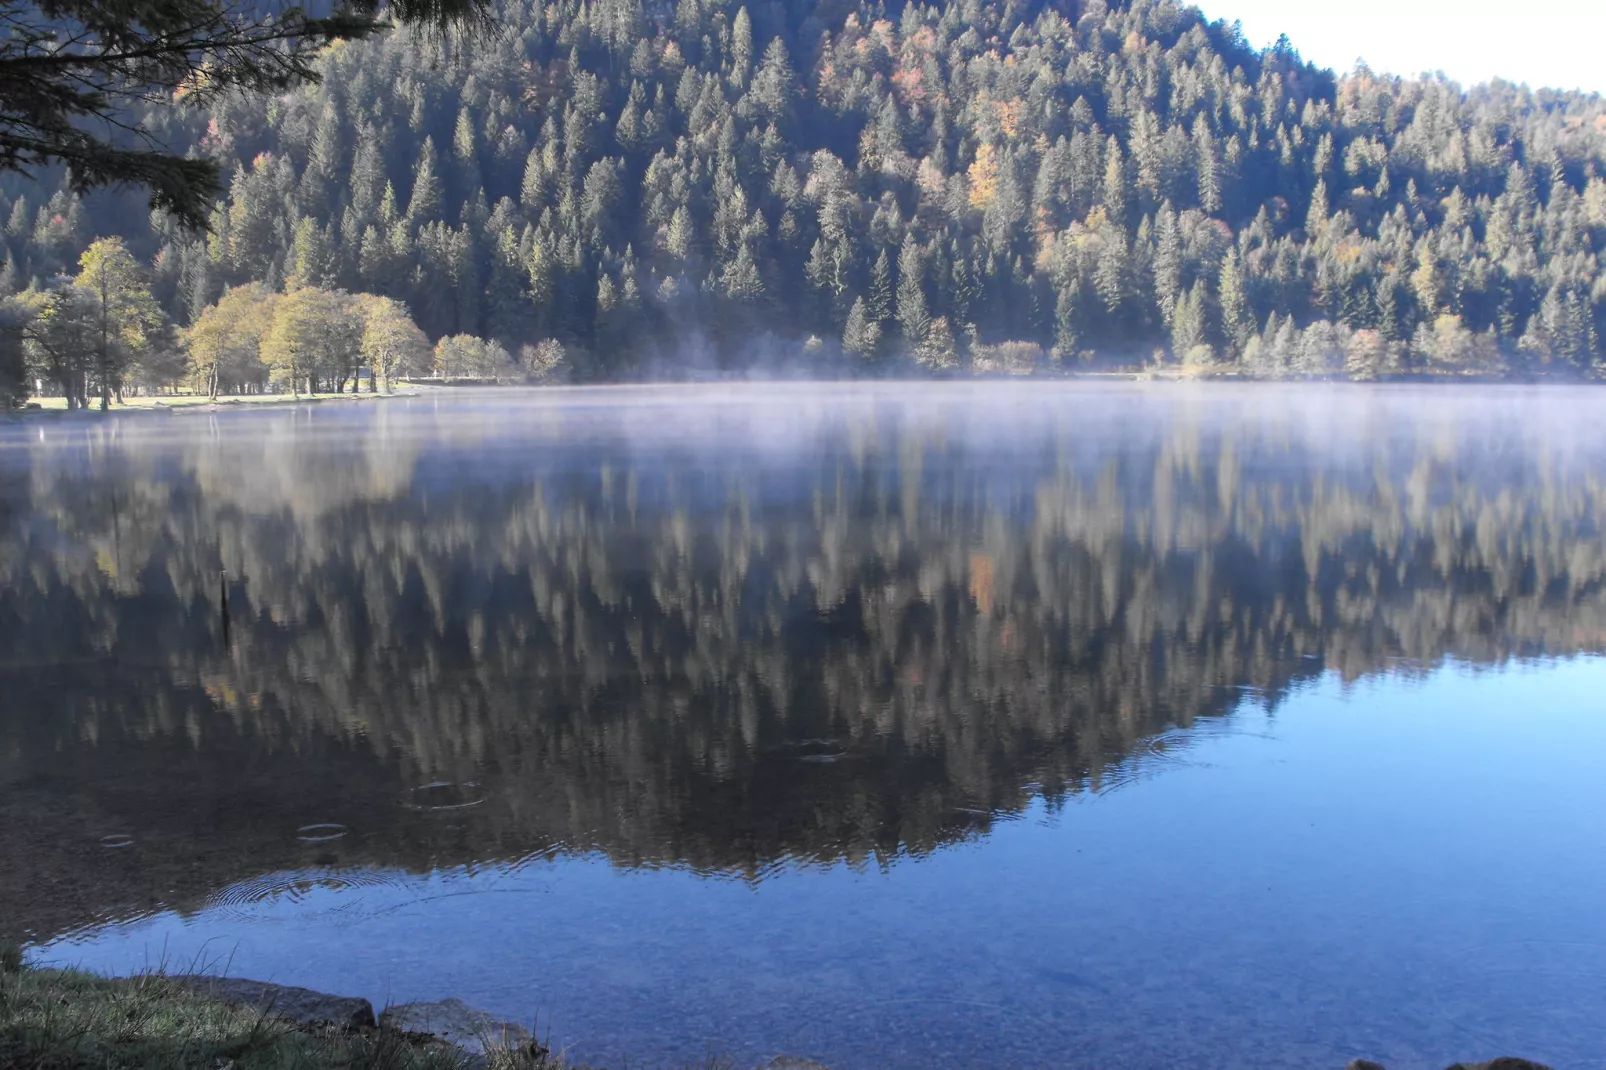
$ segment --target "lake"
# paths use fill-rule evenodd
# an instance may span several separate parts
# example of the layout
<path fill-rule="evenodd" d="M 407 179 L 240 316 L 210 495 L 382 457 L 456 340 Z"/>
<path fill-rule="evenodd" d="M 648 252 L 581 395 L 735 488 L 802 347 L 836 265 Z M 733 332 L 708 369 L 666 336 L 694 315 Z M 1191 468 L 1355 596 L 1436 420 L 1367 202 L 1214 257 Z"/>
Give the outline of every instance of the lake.
<path fill-rule="evenodd" d="M 788 1051 L 837 1068 L 1333 1066 L 1363 1055 L 1400 1070 L 1512 1052 L 1565 1068 L 1606 1065 L 1606 396 L 1588 388 L 886 383 L 455 392 L 353 404 L 0 424 L 0 936 L 27 941 L 32 959 L 109 971 L 192 966 L 393 1002 L 451 997 L 527 1022 L 582 1061 L 659 1068 L 727 1054 L 739 1069 Z"/>

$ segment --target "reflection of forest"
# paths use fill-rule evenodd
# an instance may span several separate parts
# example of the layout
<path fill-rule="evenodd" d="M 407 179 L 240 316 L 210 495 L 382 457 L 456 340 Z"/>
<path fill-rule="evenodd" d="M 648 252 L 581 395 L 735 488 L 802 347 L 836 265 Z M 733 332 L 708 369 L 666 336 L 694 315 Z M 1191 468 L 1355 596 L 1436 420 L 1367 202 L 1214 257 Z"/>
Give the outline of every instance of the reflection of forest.
<path fill-rule="evenodd" d="M 31 862 L 0 876 L 0 913 L 11 927 L 42 933 L 158 900 L 186 907 L 237 878 L 310 864 L 377 863 L 418 869 L 542 851 L 599 849 L 621 864 L 682 864 L 757 877 L 779 861 L 893 859 L 985 828 L 986 814 L 1096 784 L 1164 727 L 1227 711 L 1247 685 L 1277 696 L 1295 676 L 1331 667 L 1350 677 L 1404 663 L 1595 650 L 1606 644 L 1606 549 L 1598 539 L 1606 490 L 1563 420 L 1511 419 L 1487 404 L 1458 419 L 1410 421 L 1353 397 L 1338 408 L 1142 405 L 1113 394 L 1075 421 L 1027 405 L 967 416 L 869 402 L 830 410 L 615 413 L 546 407 L 428 410 L 395 405 L 337 420 L 265 413 L 56 434 L 0 453 L 0 628 L 7 637 L 0 722 L 0 853 Z M 428 812 L 409 791 L 430 781 L 474 782 L 468 809 Z M 354 831 L 335 843 L 299 844 L 296 827 L 339 820 Z M 229 569 L 230 638 L 218 612 L 218 569 Z M 127 831 L 140 842 L 121 852 L 100 847 L 99 836 Z M 673 421 L 702 429 L 691 440 L 663 430 Z"/>

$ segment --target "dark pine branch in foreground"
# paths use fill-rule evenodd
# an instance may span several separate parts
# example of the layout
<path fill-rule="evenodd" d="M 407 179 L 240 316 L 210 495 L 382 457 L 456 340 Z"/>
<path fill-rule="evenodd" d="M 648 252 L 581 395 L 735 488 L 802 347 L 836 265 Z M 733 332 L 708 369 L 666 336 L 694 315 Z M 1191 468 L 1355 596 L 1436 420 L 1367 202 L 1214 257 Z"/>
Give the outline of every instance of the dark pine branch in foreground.
<path fill-rule="evenodd" d="M 199 105 L 235 89 L 269 94 L 318 79 L 316 54 L 333 40 L 366 37 L 388 25 L 377 16 L 375 0 L 360 0 L 325 17 L 312 17 L 299 7 L 276 5 L 258 7 L 215 0 L 5 0 L 0 6 L 0 168 L 30 174 L 52 163 L 66 166 L 65 185 L 77 194 L 100 186 L 125 185 L 148 190 L 152 207 L 195 229 L 204 226 L 212 199 L 220 192 L 220 161 L 184 153 L 189 146 L 164 146 L 153 134 L 140 106 Z M 461 0 L 414 0 L 396 10 L 401 19 L 439 27 L 475 15 Z"/>

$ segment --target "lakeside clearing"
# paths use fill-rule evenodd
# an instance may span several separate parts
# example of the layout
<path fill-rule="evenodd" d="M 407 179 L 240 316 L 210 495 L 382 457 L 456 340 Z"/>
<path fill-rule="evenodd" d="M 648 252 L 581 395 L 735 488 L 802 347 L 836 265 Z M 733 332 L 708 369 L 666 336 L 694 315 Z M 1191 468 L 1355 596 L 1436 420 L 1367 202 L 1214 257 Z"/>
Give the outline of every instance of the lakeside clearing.
<path fill-rule="evenodd" d="M 209 407 L 255 406 L 335 402 L 354 402 L 413 396 L 436 387 L 411 387 L 388 394 L 363 392 L 358 394 L 265 394 L 229 395 L 213 399 L 203 395 L 151 395 L 128 397 L 113 406 L 108 412 L 144 411 Z M 30 408 L 22 411 L 67 412 L 66 397 L 39 397 L 31 400 Z M 99 413 L 98 405 L 92 404 L 85 412 Z"/>

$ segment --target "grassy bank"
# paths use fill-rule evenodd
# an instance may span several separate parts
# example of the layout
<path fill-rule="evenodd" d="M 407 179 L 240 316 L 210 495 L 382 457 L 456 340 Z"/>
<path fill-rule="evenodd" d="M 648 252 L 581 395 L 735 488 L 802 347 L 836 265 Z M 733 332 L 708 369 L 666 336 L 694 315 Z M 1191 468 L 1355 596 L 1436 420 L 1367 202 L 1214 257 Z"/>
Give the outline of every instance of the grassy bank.
<path fill-rule="evenodd" d="M 330 1027 L 301 1027 L 261 1011 L 198 997 L 182 980 L 155 974 L 109 979 L 82 972 L 28 967 L 14 949 L 0 949 L 0 1067 L 18 1070 L 298 1070 L 465 1070 L 474 1066 L 496 1070 L 559 1070 L 563 1063 L 540 1052 L 499 1051 L 483 1060 L 419 1036 L 380 1029 L 348 1031 Z"/>
<path fill-rule="evenodd" d="M 323 393 L 315 395 L 269 394 L 226 395 L 214 400 L 204 395 L 154 395 L 128 396 L 112 406 L 111 412 L 168 408 L 175 409 L 208 406 L 243 406 L 300 404 L 310 402 L 350 402 L 375 400 L 405 394 L 416 394 L 418 388 L 410 386 L 391 395 L 365 392 L 356 394 L 346 393 Z M 67 411 L 65 397 L 47 397 L 30 398 L 39 411 Z M 97 399 L 91 399 L 90 411 L 99 412 Z"/>

